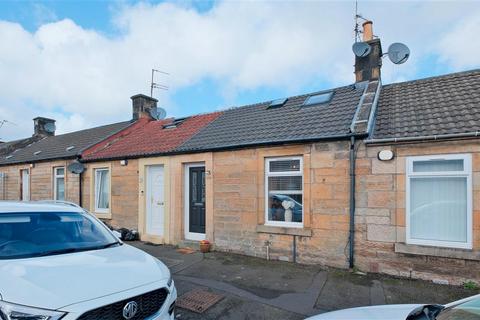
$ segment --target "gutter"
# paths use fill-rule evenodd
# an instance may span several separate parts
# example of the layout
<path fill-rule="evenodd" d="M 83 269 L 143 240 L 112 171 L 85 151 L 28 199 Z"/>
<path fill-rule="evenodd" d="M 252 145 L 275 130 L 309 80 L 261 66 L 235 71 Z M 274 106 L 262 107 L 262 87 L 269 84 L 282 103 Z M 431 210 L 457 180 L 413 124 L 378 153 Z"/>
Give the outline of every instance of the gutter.
<path fill-rule="evenodd" d="M 84 159 L 79 160 L 84 163 L 93 162 L 108 161 L 129 159 L 146 158 L 164 156 L 170 156 L 186 154 L 193 154 L 207 152 L 212 152 L 234 150 L 256 147 L 269 146 L 275 146 L 287 144 L 296 144 L 318 142 L 336 140 L 343 140 L 350 139 L 353 135 L 359 138 L 363 137 L 367 137 L 367 134 L 360 134 L 362 135 L 347 133 L 349 134 L 327 136 L 323 137 L 317 137 L 301 139 L 291 139 L 274 142 L 270 141 L 263 141 L 250 143 L 229 145 L 216 147 L 212 147 L 200 149 L 163 152 L 148 154 L 142 154 L 110 157 L 106 158 Z"/>
<path fill-rule="evenodd" d="M 429 135 L 425 136 L 411 137 L 387 138 L 381 139 L 370 139 L 364 140 L 365 144 L 380 144 L 391 143 L 412 142 L 416 142 L 433 141 L 464 138 L 475 138 L 480 137 L 480 131 L 473 132 L 453 134 Z"/>

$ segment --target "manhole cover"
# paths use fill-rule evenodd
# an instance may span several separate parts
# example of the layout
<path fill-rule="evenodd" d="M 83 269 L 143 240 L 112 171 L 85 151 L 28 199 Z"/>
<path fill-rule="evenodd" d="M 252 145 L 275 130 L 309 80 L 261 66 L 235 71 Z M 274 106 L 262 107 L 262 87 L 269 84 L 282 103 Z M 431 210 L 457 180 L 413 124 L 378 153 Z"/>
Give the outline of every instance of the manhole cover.
<path fill-rule="evenodd" d="M 195 289 L 183 295 L 177 299 L 176 306 L 198 313 L 202 313 L 204 312 L 215 304 L 222 299 L 224 299 L 222 295 L 217 294 L 207 291 L 199 289 Z"/>

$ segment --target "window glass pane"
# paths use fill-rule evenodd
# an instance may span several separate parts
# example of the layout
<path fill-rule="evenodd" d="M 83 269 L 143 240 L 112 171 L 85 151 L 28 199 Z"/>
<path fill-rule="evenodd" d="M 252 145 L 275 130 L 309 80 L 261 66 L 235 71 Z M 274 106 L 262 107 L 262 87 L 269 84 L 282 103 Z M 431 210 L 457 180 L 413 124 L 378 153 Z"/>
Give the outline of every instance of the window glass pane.
<path fill-rule="evenodd" d="M 64 174 L 64 168 L 57 168 L 56 170 L 56 174 L 60 176 L 63 176 Z"/>
<path fill-rule="evenodd" d="M 415 161 L 413 163 L 413 172 L 435 172 L 456 171 L 464 171 L 464 164 L 462 159 L 448 160 L 439 159 L 439 160 Z"/>
<path fill-rule="evenodd" d="M 283 172 L 300 171 L 300 161 L 301 160 L 298 159 L 294 160 L 278 160 L 270 161 L 269 164 L 269 171 L 272 172 Z"/>
<path fill-rule="evenodd" d="M 109 192 L 108 188 L 109 184 L 109 175 L 107 170 L 97 170 L 96 173 L 96 187 L 97 185 L 96 192 L 96 198 L 97 208 L 102 209 L 108 209 L 109 207 Z"/>
<path fill-rule="evenodd" d="M 65 200 L 65 189 L 64 178 L 56 178 L 56 200 Z"/>
<path fill-rule="evenodd" d="M 296 195 L 288 194 L 288 195 L 276 193 L 269 193 L 268 200 L 268 221 L 294 222 L 301 223 L 302 219 L 303 202 L 301 194 L 294 194 Z"/>
<path fill-rule="evenodd" d="M 440 177 L 436 178 L 411 178 L 410 187 L 410 235 L 412 239 L 417 239 L 460 242 L 467 242 L 467 179 L 464 177 Z"/>
<path fill-rule="evenodd" d="M 268 177 L 268 185 L 269 191 L 301 191 L 302 189 L 302 176 L 276 176 L 274 177 Z"/>

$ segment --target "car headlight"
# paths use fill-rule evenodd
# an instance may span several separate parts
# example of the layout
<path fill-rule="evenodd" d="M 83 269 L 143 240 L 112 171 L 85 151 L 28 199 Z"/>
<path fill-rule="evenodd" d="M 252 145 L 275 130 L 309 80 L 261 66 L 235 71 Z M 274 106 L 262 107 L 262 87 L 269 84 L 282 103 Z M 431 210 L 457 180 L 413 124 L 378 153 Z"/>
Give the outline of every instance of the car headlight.
<path fill-rule="evenodd" d="M 171 272 L 167 283 L 167 287 L 170 288 L 172 286 L 173 280 Z"/>
<path fill-rule="evenodd" d="M 35 308 L 19 305 L 14 304 L 2 301 L 0 301 L 0 319 L 5 320 L 57 320 L 62 318 L 66 313 L 55 311 Z"/>

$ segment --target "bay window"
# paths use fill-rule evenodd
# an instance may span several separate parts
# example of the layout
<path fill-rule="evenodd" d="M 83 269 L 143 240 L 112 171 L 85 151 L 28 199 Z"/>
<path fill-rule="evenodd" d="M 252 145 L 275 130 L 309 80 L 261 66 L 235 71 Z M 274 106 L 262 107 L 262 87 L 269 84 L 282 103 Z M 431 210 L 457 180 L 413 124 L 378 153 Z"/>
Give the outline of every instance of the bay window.
<path fill-rule="evenodd" d="M 108 213 L 110 206 L 110 177 L 108 168 L 100 168 L 94 170 L 94 176 L 95 182 L 94 180 L 95 190 L 95 213 Z"/>
<path fill-rule="evenodd" d="M 472 249 L 472 184 L 471 156 L 467 154 L 460 155 L 452 155 L 413 157 L 407 159 L 407 188 L 406 192 L 407 202 L 406 215 L 407 243 L 433 246 Z"/>
<path fill-rule="evenodd" d="M 266 208 L 265 217 L 266 225 L 274 225 L 290 227 L 303 227 L 303 168 L 302 157 L 286 157 L 284 158 L 267 158 L 265 162 L 265 168 Z"/>

